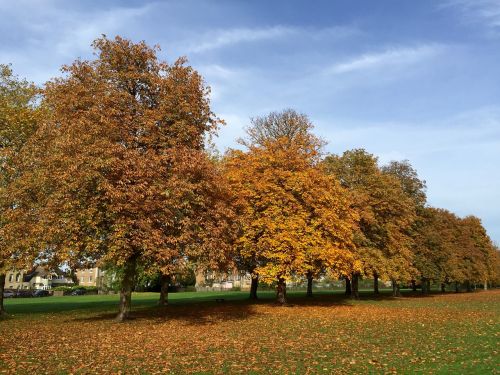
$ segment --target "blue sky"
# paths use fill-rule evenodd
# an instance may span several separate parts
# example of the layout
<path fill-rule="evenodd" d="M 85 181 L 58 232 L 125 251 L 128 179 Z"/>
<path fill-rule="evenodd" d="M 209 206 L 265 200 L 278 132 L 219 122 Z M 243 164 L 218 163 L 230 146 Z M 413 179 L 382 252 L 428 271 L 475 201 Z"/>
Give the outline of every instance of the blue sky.
<path fill-rule="evenodd" d="M 474 214 L 481 217 L 493 240 L 500 242 L 500 0 L 427 0 L 259 1 L 108 1 L 0 0 L 0 63 L 12 63 L 16 73 L 40 84 L 59 74 L 59 67 L 79 57 L 91 58 L 90 42 L 102 34 L 122 36 L 162 46 L 160 57 L 170 62 L 184 54 L 212 88 L 212 103 L 214 111 L 227 122 L 216 141 L 221 150 L 233 146 L 251 117 L 290 107 L 309 115 L 316 126 L 316 132 L 328 142 L 327 151 L 336 153 L 359 146 L 379 156 L 382 163 L 395 159 L 409 159 L 428 184 L 428 200 L 431 205 L 449 209 L 460 215 Z"/>

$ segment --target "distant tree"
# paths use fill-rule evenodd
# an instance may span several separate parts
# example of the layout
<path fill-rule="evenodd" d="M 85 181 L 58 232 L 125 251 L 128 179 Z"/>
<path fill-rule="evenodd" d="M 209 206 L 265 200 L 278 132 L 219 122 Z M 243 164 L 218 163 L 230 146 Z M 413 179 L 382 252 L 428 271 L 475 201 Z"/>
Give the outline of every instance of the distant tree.
<path fill-rule="evenodd" d="M 285 109 L 278 112 L 272 112 L 265 116 L 261 116 L 255 117 L 250 119 L 251 125 L 246 128 L 247 137 L 237 140 L 242 144 L 248 147 L 253 146 L 265 146 L 267 143 L 280 140 L 282 143 L 287 144 L 298 141 L 309 148 L 319 149 L 324 143 L 321 139 L 313 135 L 312 131 L 314 126 L 307 115 L 299 113 L 292 109 Z"/>
<path fill-rule="evenodd" d="M 495 259 L 495 249 L 493 244 L 482 224 L 480 219 L 471 215 L 460 220 L 459 241 L 457 248 L 461 256 L 460 268 L 464 277 L 464 281 L 467 291 L 471 291 L 472 287 L 478 284 L 488 285 L 495 277 L 496 270 Z"/>
<path fill-rule="evenodd" d="M 426 201 L 426 185 L 425 181 L 420 179 L 416 170 L 415 170 L 407 159 L 402 161 L 392 161 L 388 164 L 382 167 L 382 172 L 390 175 L 394 177 L 398 180 L 405 195 L 413 201 L 413 207 L 415 218 L 413 225 L 407 228 L 406 235 L 410 237 L 413 241 L 412 248 L 413 252 L 415 251 L 417 231 L 417 229 L 421 221 L 425 220 L 424 217 L 423 219 Z M 416 290 L 416 280 L 412 278 L 413 289 Z M 424 283 L 429 281 L 423 280 Z"/>
<path fill-rule="evenodd" d="M 350 211 L 346 193 L 334 178 L 325 175 L 318 165 L 319 151 L 314 137 L 307 131 L 290 138 L 286 136 L 275 138 L 262 138 L 247 143 L 249 148 L 247 152 L 233 150 L 226 155 L 225 165 L 228 178 L 238 199 L 240 217 L 241 235 L 236 243 L 239 256 L 253 266 L 253 273 L 267 283 L 277 282 L 277 303 L 286 303 L 286 281 L 297 275 L 306 276 L 314 275 L 321 269 L 332 267 L 338 262 L 349 255 L 353 248 L 352 237 L 355 215 Z"/>
<path fill-rule="evenodd" d="M 420 209 L 424 207 L 426 203 L 426 182 L 420 179 L 416 170 L 415 170 L 407 159 L 402 161 L 392 161 L 381 168 L 383 172 L 395 176 L 400 182 L 404 193 L 413 199 L 416 208 Z"/>
<path fill-rule="evenodd" d="M 422 293 L 428 293 L 431 280 L 437 282 L 442 283 L 443 287 L 457 276 L 452 266 L 456 261 L 456 242 L 458 219 L 455 215 L 448 211 L 430 207 L 426 207 L 420 214 L 418 223 L 416 230 L 414 252 L 415 256 L 414 263 L 421 277 Z"/>
<path fill-rule="evenodd" d="M 413 257 L 411 250 L 412 240 L 408 233 L 415 219 L 415 213 L 412 199 L 404 191 L 398 178 L 388 173 L 384 173 L 378 166 L 378 159 L 361 148 L 344 152 L 342 156 L 331 155 L 326 157 L 323 164 L 326 171 L 338 178 L 341 184 L 349 190 L 353 204 L 353 208 L 359 215 L 359 225 L 355 234 L 356 256 L 362 264 L 362 272 L 354 272 L 349 275 L 343 275 L 350 281 L 347 285 L 351 288 L 349 292 L 353 298 L 358 298 L 358 279 L 363 274 L 373 276 L 375 292 L 378 293 L 378 280 L 380 276 L 392 280 L 394 287 L 394 295 L 399 295 L 399 283 L 409 278 L 413 270 L 411 262 Z"/>
<path fill-rule="evenodd" d="M 11 186 L 21 173 L 22 166 L 19 162 L 20 152 L 36 130 L 42 117 L 42 111 L 39 106 L 39 89 L 34 85 L 15 76 L 10 66 L 0 64 L 0 315 L 4 313 L 3 296 L 6 271 L 14 267 L 31 267 L 35 254 L 26 252 L 21 257 L 17 248 L 23 246 L 22 237 L 15 237 L 7 235 L 5 228 L 10 219 L 5 214 L 7 210 L 16 208 L 11 196 Z"/>
<path fill-rule="evenodd" d="M 130 315 L 131 296 L 137 265 L 165 267 L 180 256 L 178 250 L 196 246 L 190 240 L 199 239 L 198 234 L 179 234 L 179 226 L 184 226 L 186 231 L 199 229 L 199 217 L 210 218 L 210 212 L 200 211 L 217 206 L 218 191 L 208 198 L 199 195 L 203 179 L 212 174 L 204 149 L 205 137 L 214 131 L 219 121 L 210 110 L 208 96 L 209 91 L 199 74 L 180 59 L 171 65 L 157 60 L 156 51 L 142 42 L 136 44 L 117 36 L 113 41 L 104 37 L 95 41 L 96 59 L 91 61 L 78 60 L 71 65 L 63 67 L 64 76 L 47 83 L 44 102 L 51 112 L 50 119 L 39 129 L 38 138 L 47 140 L 44 154 L 32 162 L 37 167 L 24 175 L 17 192 L 18 200 L 29 199 L 28 191 L 37 193 L 37 204 L 31 199 L 30 211 L 36 206 L 39 220 L 31 230 L 31 235 L 44 245 L 46 259 L 58 263 L 76 260 L 92 262 L 112 263 L 122 269 L 120 300 L 118 320 L 124 320 Z M 201 246 L 213 248 L 213 244 L 208 241 Z M 33 155 L 28 153 L 24 156 L 28 159 Z M 216 226 L 212 220 L 207 225 Z"/>
<path fill-rule="evenodd" d="M 476 283 L 487 287 L 497 276 L 498 268 L 498 254 L 492 242 L 481 223 L 480 219 L 473 216 L 469 216 L 462 219 L 447 210 L 431 208 L 424 209 L 423 219 L 418 226 L 416 239 L 415 254 L 415 264 L 422 278 L 422 292 L 428 293 L 430 281 L 441 283 L 442 292 L 447 284 L 455 282 L 457 292 L 463 285 L 469 292 Z"/>

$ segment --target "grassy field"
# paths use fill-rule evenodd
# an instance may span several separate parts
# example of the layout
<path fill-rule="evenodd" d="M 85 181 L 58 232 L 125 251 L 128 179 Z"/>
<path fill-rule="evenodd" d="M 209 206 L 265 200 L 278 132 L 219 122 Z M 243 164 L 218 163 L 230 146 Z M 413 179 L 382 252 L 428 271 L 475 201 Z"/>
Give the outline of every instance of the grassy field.
<path fill-rule="evenodd" d="M 7 300 L 8 318 L 0 321 L 0 373 L 133 373 L 185 373 L 214 374 L 224 373 L 277 374 L 333 373 L 346 374 L 358 373 L 493 374 L 500 368 L 498 340 L 500 324 L 500 291 L 422 296 L 408 294 L 401 298 L 394 299 L 384 295 L 377 299 L 366 292 L 359 301 L 345 300 L 341 294 L 322 293 L 308 299 L 301 293 L 290 293 L 290 305 L 282 308 L 273 304 L 273 293 L 263 293 L 258 303 L 249 303 L 246 292 L 170 294 L 170 306 L 163 308 L 156 307 L 157 294 L 147 293 L 133 294 L 134 319 L 122 324 L 113 322 L 118 296 L 81 296 Z M 220 296 L 226 300 L 220 303 L 214 301 Z"/>

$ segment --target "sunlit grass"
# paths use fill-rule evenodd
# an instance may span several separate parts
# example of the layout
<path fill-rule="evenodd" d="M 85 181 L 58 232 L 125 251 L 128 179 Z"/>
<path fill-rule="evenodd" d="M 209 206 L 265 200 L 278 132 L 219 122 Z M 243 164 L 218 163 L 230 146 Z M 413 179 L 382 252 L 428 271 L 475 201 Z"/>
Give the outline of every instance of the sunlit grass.
<path fill-rule="evenodd" d="M 366 291 L 359 302 L 346 299 L 340 291 L 317 293 L 314 298 L 306 298 L 303 292 L 289 292 L 290 306 L 280 307 L 273 303 L 274 292 L 263 292 L 258 303 L 251 303 L 244 292 L 172 293 L 168 308 L 156 307 L 158 295 L 154 293 L 134 293 L 134 319 L 122 325 L 111 320 L 117 308 L 118 296 L 75 296 L 32 299 L 13 299 L 6 301 L 10 316 L 0 323 L 0 372 L 21 373 L 101 373 L 121 371 L 125 373 L 296 373 L 449 373 L 494 373 L 499 366 L 498 345 L 500 291 L 423 296 L 408 294 L 402 298 L 393 299 L 387 294 L 375 298 Z M 26 342 L 37 342 L 26 350 Z M 224 302 L 216 303 L 215 298 L 224 298 Z"/>

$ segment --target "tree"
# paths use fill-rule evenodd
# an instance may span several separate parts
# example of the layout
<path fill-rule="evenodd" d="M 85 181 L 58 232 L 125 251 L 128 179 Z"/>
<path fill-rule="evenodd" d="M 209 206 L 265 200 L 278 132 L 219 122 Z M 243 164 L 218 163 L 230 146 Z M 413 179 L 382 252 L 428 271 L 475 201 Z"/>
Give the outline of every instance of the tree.
<path fill-rule="evenodd" d="M 362 264 L 362 272 L 354 272 L 343 276 L 350 279 L 351 292 L 353 299 L 358 297 L 358 279 L 362 274 L 374 276 L 375 292 L 378 292 L 378 277 L 384 277 L 392 280 L 394 287 L 394 294 L 399 295 L 399 282 L 410 277 L 412 256 L 410 249 L 411 239 L 408 235 L 408 231 L 412 224 L 415 216 L 412 201 L 405 193 L 398 179 L 390 174 L 382 171 L 378 166 L 378 159 L 361 148 L 344 152 L 342 156 L 331 155 L 326 157 L 323 163 L 326 172 L 337 177 L 342 185 L 349 190 L 353 204 L 353 208 L 359 216 L 359 224 L 355 234 L 356 256 Z"/>
<path fill-rule="evenodd" d="M 242 144 L 248 147 L 253 146 L 265 146 L 268 142 L 280 141 L 284 143 L 291 143 L 296 141 L 300 142 L 305 146 L 319 149 L 324 143 L 322 140 L 312 134 L 313 125 L 307 116 L 292 109 L 285 109 L 279 112 L 272 112 L 265 116 L 259 116 L 250 119 L 251 125 L 246 128 L 247 137 L 237 140 Z"/>
<path fill-rule="evenodd" d="M 407 159 L 402 161 L 392 161 L 387 165 L 381 167 L 382 172 L 392 175 L 398 179 L 405 194 L 413 199 L 415 206 L 419 209 L 423 208 L 426 203 L 426 181 L 420 179 L 416 170 L 415 170 Z"/>
<path fill-rule="evenodd" d="M 495 278 L 496 269 L 495 260 L 495 249 L 493 244 L 482 224 L 480 219 L 474 216 L 470 215 L 460 220 L 459 225 L 459 232 L 457 248 L 459 252 L 461 260 L 460 265 L 467 291 L 471 291 L 472 285 L 481 284 L 486 285 Z"/>
<path fill-rule="evenodd" d="M 415 220 L 412 226 L 408 228 L 407 235 L 413 239 L 413 243 L 412 248 L 415 253 L 415 241 L 419 227 L 425 219 L 426 189 L 426 182 L 420 179 L 416 170 L 415 170 L 407 159 L 402 161 L 392 161 L 387 165 L 382 167 L 382 172 L 395 177 L 400 183 L 404 194 L 412 200 L 415 213 Z M 429 284 L 429 279 L 422 278 L 422 285 L 426 285 Z M 413 278 L 412 281 L 413 289 L 416 290 L 416 282 Z"/>
<path fill-rule="evenodd" d="M 282 304 L 286 302 L 286 281 L 296 275 L 303 276 L 316 272 L 320 268 L 332 267 L 352 251 L 352 234 L 355 216 L 350 210 L 346 194 L 334 178 L 325 175 L 317 163 L 319 159 L 319 150 L 316 143 L 316 138 L 307 131 L 292 137 L 260 138 L 256 141 L 248 141 L 248 152 L 232 150 L 226 156 L 225 165 L 228 178 L 238 199 L 241 233 L 236 243 L 240 258 L 248 260 L 254 267 L 253 271 L 263 281 L 269 283 L 275 282 L 277 286 L 277 301 Z M 272 129 L 274 125 L 275 113 L 268 125 Z M 259 126 L 263 126 L 266 121 L 259 121 Z"/>
<path fill-rule="evenodd" d="M 430 207 L 426 207 L 420 214 L 416 231 L 414 252 L 415 256 L 414 261 L 415 266 L 420 274 L 422 282 L 422 292 L 428 294 L 430 281 L 440 282 L 444 285 L 457 278 L 462 278 L 458 274 L 458 265 L 460 261 L 457 256 L 458 245 L 457 241 L 459 218 L 449 211 Z"/>
<path fill-rule="evenodd" d="M 62 69 L 66 76 L 47 82 L 44 102 L 51 112 L 50 120 L 39 129 L 38 136 L 41 140 L 48 139 L 46 151 L 32 163 L 37 167 L 24 175 L 17 194 L 26 215 L 36 207 L 39 220 L 31 229 L 31 236 L 44 246 L 44 258 L 59 263 L 73 259 L 113 264 L 122 268 L 122 274 L 118 320 L 125 320 L 130 314 L 131 296 L 137 264 L 148 266 L 154 264 L 164 267 L 182 256 L 178 251 L 192 245 L 186 243 L 186 239 L 199 238 L 195 235 L 179 234 L 179 226 L 193 229 L 197 220 L 196 208 L 206 209 L 197 189 L 207 172 L 203 168 L 209 168 L 204 151 L 204 138 L 213 132 L 220 122 L 210 110 L 207 88 L 200 75 L 180 59 L 171 65 L 157 60 L 156 51 L 142 42 L 136 43 L 117 37 L 113 40 L 102 37 L 93 43 L 97 59 L 90 61 L 78 60 Z M 32 201 L 23 203 L 29 192 L 38 191 L 37 205 Z M 181 175 L 189 170 L 189 176 Z"/>
<path fill-rule="evenodd" d="M 21 172 L 18 160 L 20 152 L 36 130 L 40 120 L 42 112 L 38 104 L 39 89 L 34 85 L 15 76 L 10 66 L 0 64 L 0 315 L 4 314 L 3 295 L 6 271 L 13 267 L 31 266 L 32 254 L 28 257 L 18 257 L 17 248 L 20 244 L 15 241 L 9 241 L 4 230 L 9 220 L 5 213 L 7 209 L 15 209 L 10 192 L 13 181 L 18 178 Z"/>

